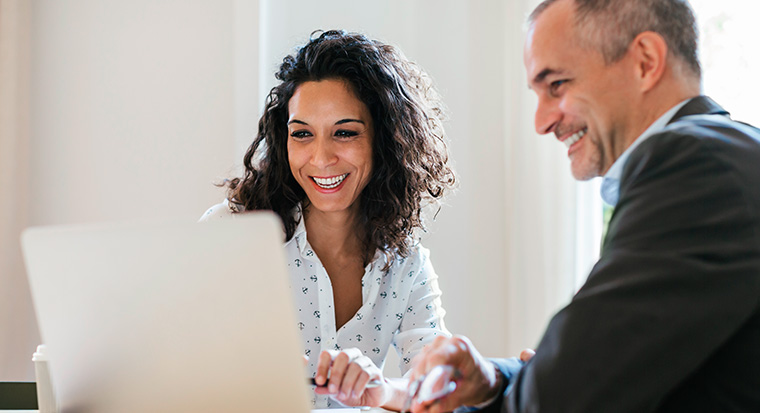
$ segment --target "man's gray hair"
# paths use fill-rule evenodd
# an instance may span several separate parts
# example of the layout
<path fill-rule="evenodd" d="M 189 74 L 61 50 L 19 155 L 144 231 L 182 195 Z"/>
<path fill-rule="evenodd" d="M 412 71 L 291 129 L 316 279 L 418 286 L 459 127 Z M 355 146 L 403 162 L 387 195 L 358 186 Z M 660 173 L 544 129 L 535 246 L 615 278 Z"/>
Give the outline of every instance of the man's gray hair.
<path fill-rule="evenodd" d="M 645 31 L 651 31 L 659 34 L 664 38 L 670 53 L 685 63 L 687 68 L 698 78 L 702 75 L 697 53 L 697 30 L 695 18 L 688 1 L 684 0 L 572 0 L 576 8 L 576 18 L 575 25 L 582 39 L 587 45 L 600 51 L 607 64 L 616 62 L 625 55 L 630 44 L 637 35 Z M 535 8 L 529 17 L 528 21 L 531 25 L 541 14 L 557 0 L 545 0 Z"/>

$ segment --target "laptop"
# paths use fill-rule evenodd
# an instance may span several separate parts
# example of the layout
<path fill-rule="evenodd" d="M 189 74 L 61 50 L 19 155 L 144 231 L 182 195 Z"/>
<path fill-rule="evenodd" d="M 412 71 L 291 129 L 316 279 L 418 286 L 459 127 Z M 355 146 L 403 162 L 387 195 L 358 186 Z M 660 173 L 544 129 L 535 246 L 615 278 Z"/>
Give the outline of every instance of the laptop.
<path fill-rule="evenodd" d="M 47 348 L 52 383 L 61 412 L 223 412 L 310 412 L 309 389 L 304 379 L 301 340 L 297 330 L 282 242 L 282 230 L 278 218 L 270 212 L 255 212 L 232 219 L 205 223 L 181 222 L 114 224 L 30 228 L 22 234 L 22 245 L 41 336 Z"/>

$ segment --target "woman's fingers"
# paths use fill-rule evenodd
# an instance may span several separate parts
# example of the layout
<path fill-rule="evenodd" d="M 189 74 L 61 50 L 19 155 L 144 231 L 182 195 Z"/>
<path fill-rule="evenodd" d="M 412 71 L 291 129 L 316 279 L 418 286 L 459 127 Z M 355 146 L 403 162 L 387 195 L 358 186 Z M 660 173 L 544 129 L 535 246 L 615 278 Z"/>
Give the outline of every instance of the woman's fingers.
<path fill-rule="evenodd" d="M 362 396 L 370 380 L 379 376 L 379 371 L 368 357 L 362 357 L 357 359 L 350 365 L 346 375 L 346 379 L 351 385 L 351 393 L 354 397 L 358 398 Z"/>
<path fill-rule="evenodd" d="M 338 395 L 339 399 L 344 399 L 352 397 L 354 386 L 360 375 L 363 371 L 354 363 L 350 363 L 347 367 L 345 371 Z"/>
<path fill-rule="evenodd" d="M 327 354 L 324 359 L 324 363 L 329 371 L 329 379 L 327 379 L 327 372 L 324 373 L 327 380 L 328 391 L 333 394 L 338 393 L 342 387 L 344 376 L 349 365 L 355 360 L 363 356 L 360 350 L 356 348 L 339 351 L 329 350 L 324 350 L 320 356 L 320 367 L 322 367 L 323 360 L 322 357 L 326 352 Z M 322 372 L 318 369 L 318 375 Z M 328 361 L 332 362 L 329 365 Z"/>
<path fill-rule="evenodd" d="M 328 388 L 329 392 L 334 394 L 340 392 L 346 370 L 350 361 L 350 357 L 344 352 L 340 352 L 333 360 L 332 366 L 330 370 L 330 377 L 328 383 Z"/>
<path fill-rule="evenodd" d="M 373 379 L 382 379 L 381 372 L 368 357 L 359 350 L 354 348 L 341 351 L 326 350 L 320 353 L 315 381 L 318 386 L 314 391 L 318 394 L 329 394 L 344 403 L 353 404 L 364 402 L 374 402 L 371 400 L 362 400 L 363 396 L 376 398 L 385 393 L 366 396 L 366 385 Z"/>
<path fill-rule="evenodd" d="M 316 370 L 315 381 L 318 386 L 325 386 L 327 382 L 328 375 L 330 371 L 333 359 L 338 353 L 329 350 L 325 350 L 320 353 Z"/>

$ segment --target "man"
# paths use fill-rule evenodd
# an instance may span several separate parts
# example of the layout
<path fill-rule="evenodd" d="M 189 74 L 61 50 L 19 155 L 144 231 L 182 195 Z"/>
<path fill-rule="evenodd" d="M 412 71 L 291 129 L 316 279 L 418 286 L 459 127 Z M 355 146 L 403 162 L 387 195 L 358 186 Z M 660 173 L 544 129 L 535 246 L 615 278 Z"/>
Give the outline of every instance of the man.
<path fill-rule="evenodd" d="M 760 130 L 731 120 L 722 108 L 700 93 L 700 67 L 697 59 L 694 16 L 685 0 L 545 0 L 531 15 L 524 56 L 529 84 L 539 98 L 534 122 L 539 133 L 552 133 L 567 146 L 573 175 L 579 180 L 604 175 L 603 198 L 616 206 L 603 247 L 602 256 L 573 300 L 553 318 L 531 360 L 485 360 L 465 337 L 438 339 L 418 359 L 412 375 L 418 378 L 440 363 L 454 366 L 459 373 L 455 392 L 435 402 L 414 403 L 413 412 L 449 411 L 461 405 L 478 407 L 487 411 L 538 412 L 760 412 Z"/>

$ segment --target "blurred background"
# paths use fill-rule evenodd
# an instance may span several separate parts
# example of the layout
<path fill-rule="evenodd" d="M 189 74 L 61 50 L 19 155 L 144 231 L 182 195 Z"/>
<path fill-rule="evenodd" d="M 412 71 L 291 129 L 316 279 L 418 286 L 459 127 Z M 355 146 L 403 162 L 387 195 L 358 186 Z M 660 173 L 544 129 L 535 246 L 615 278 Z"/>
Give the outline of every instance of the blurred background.
<path fill-rule="evenodd" d="M 423 240 L 440 277 L 447 327 L 454 333 L 467 335 L 486 356 L 509 356 L 536 345 L 550 316 L 571 298 L 597 258 L 602 225 L 602 209 L 597 182 L 576 183 L 571 179 L 565 148 L 550 136 L 538 137 L 533 130 L 534 95 L 528 90 L 522 60 L 525 18 L 539 0 L 320 0 L 0 0 L 0 380 L 34 380 L 31 356 L 40 340 L 19 247 L 19 233 L 28 226 L 178 217 L 193 221 L 226 195 L 212 183 L 240 174 L 243 153 L 252 140 L 265 97 L 275 81 L 273 74 L 282 58 L 307 41 L 313 30 L 343 28 L 395 45 L 431 75 L 449 107 L 448 133 L 452 158 L 460 178 L 459 189 L 448 199 Z M 749 18 L 757 15 L 754 2 L 693 0 L 703 35 L 704 90 L 741 120 L 760 125 L 753 100 L 760 90 L 753 78 L 760 65 L 755 43 L 760 30 Z M 390 373 L 397 363 L 389 359 Z"/>

